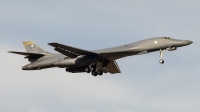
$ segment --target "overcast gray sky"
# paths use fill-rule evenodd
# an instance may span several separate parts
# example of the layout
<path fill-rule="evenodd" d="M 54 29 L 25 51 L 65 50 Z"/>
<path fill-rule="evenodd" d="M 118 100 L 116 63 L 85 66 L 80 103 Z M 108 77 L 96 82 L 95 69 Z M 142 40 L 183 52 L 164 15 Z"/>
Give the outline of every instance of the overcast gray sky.
<path fill-rule="evenodd" d="M 99 0 L 54 0 L 36 0 L 32 1 L 22 0 L 0 0 L 0 54 L 1 58 L 0 71 L 0 111 L 3 112 L 189 112 L 200 112 L 200 78 L 199 69 L 200 65 L 199 61 L 200 35 L 199 31 L 200 27 L 200 0 Z M 129 57 L 117 60 L 122 73 L 114 75 L 108 74 L 96 77 L 86 73 L 80 74 L 73 74 L 65 72 L 65 69 L 56 68 L 38 71 L 22 71 L 21 67 L 29 62 L 21 56 L 6 53 L 11 50 L 21 51 L 25 51 L 21 41 L 34 41 L 45 49 L 51 52 L 56 53 L 47 43 L 52 42 L 58 42 L 64 44 L 89 50 L 116 46 L 134 42 L 140 40 L 160 36 L 168 36 L 179 39 L 187 39 L 195 42 L 191 45 L 172 52 L 164 51 L 165 64 L 160 66 L 159 59 L 159 52 L 138 56 Z"/>

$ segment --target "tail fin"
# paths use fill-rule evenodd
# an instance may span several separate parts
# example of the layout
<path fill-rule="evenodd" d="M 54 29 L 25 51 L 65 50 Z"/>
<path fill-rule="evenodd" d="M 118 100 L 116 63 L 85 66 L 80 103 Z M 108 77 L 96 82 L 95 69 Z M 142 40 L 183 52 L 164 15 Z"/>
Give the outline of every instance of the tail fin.
<path fill-rule="evenodd" d="M 31 41 L 27 41 L 29 42 L 23 42 L 23 44 L 25 48 L 28 53 L 46 53 L 44 54 L 49 53 L 37 45 L 33 42 Z"/>

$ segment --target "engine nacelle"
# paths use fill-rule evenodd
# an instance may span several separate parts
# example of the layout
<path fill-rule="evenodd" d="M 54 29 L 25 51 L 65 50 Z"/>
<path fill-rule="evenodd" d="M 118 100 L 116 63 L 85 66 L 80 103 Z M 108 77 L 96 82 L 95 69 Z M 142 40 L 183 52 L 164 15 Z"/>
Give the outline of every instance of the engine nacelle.
<path fill-rule="evenodd" d="M 54 63 L 55 66 L 63 68 L 65 67 L 69 67 L 80 66 L 90 64 L 95 61 L 93 57 L 85 56 L 81 56 L 83 57 L 80 57 L 72 59 L 67 59 L 59 61 Z"/>
<path fill-rule="evenodd" d="M 75 64 L 75 59 L 64 59 L 66 60 L 62 60 L 54 63 L 55 66 L 63 68 L 61 67 L 67 67 L 76 65 Z"/>
<path fill-rule="evenodd" d="M 68 72 L 75 73 L 81 72 L 85 72 L 86 67 L 84 66 L 80 66 L 82 67 L 72 67 L 66 68 L 67 73 Z"/>

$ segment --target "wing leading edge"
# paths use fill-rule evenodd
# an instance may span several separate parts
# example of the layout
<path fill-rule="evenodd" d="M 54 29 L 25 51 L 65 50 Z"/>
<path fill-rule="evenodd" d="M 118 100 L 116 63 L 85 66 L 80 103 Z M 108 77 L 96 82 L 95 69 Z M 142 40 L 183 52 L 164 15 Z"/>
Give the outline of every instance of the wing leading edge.
<path fill-rule="evenodd" d="M 93 52 L 77 48 L 65 45 L 64 45 L 57 43 L 49 43 L 49 45 L 55 47 L 55 49 L 53 49 L 71 58 L 74 58 L 80 55 L 100 55 L 97 53 Z"/>

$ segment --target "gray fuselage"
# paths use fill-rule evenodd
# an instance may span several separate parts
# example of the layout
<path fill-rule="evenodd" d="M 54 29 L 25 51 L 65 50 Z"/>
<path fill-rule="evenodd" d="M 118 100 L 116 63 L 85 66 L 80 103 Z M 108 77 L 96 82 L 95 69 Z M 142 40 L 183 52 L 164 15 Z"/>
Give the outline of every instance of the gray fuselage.
<path fill-rule="evenodd" d="M 86 66 L 97 62 L 102 60 L 106 60 L 110 61 L 111 60 L 116 60 L 125 57 L 135 55 L 139 55 L 148 53 L 156 51 L 164 50 L 168 50 L 170 51 L 175 50 L 179 47 L 185 46 L 191 44 L 192 42 L 193 41 L 185 40 L 180 40 L 174 39 L 167 37 L 156 37 L 158 38 L 153 38 L 144 40 L 137 42 L 121 46 L 103 49 L 97 50 L 93 50 L 90 52 L 94 52 L 98 54 L 100 54 L 95 56 L 85 55 L 81 55 L 75 58 L 70 58 L 62 54 L 56 54 L 48 53 L 44 56 L 33 62 L 21 68 L 24 70 L 38 70 L 47 68 L 56 67 L 64 68 L 71 67 Z"/>

